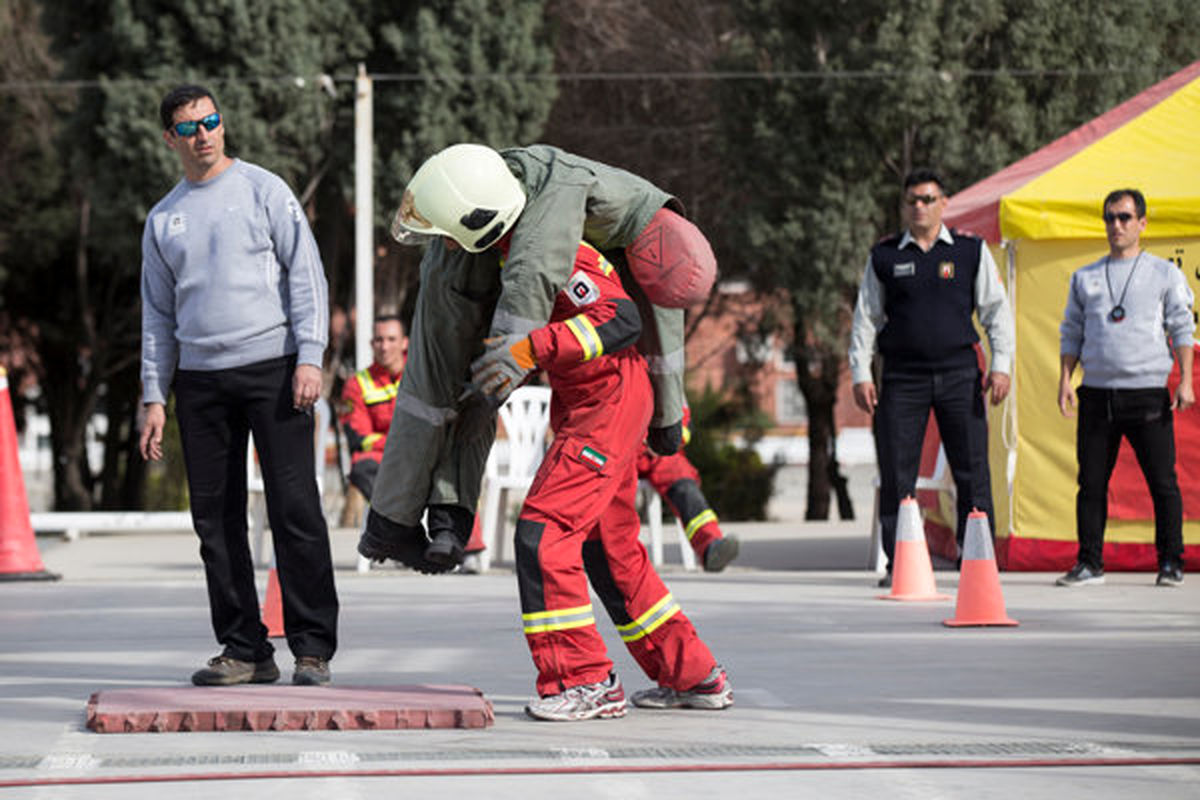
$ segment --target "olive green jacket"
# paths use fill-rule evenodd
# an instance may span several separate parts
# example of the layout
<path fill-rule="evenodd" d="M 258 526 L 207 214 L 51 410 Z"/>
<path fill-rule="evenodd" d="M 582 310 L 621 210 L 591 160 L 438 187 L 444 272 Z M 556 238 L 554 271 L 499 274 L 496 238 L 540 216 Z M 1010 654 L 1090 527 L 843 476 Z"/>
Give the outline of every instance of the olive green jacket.
<path fill-rule="evenodd" d="M 495 434 L 495 408 L 476 394 L 465 394 L 471 361 L 483 352 L 483 337 L 507 333 L 527 333 L 548 323 L 556 295 L 570 277 L 578 244 L 583 239 L 601 249 L 620 268 L 627 288 L 643 313 L 643 335 L 638 347 L 647 359 L 656 397 L 651 426 L 664 427 L 683 420 L 683 310 L 653 306 L 629 275 L 622 252 L 664 205 L 680 210 L 679 201 L 636 175 L 545 145 L 503 150 L 501 154 L 526 191 L 526 205 L 512 231 L 511 245 L 502 270 L 495 250 L 474 255 L 445 248 L 440 239 L 429 246 L 421 263 L 421 284 L 411 327 L 408 357 L 371 505 L 376 512 L 398 523 L 415 526 L 427 505 L 450 504 L 475 509 L 485 462 Z"/>

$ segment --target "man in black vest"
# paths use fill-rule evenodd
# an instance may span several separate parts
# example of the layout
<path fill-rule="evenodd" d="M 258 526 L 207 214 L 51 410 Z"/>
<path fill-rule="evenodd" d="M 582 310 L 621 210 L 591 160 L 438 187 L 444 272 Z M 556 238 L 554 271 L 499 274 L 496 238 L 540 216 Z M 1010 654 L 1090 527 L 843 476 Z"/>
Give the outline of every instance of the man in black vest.
<path fill-rule="evenodd" d="M 993 405 L 1008 395 L 1014 343 L 1014 319 L 993 258 L 982 239 L 946 228 L 941 222 L 947 199 L 941 179 L 934 171 L 922 169 L 909 173 L 904 180 L 903 215 L 907 230 L 879 241 L 870 252 L 855 308 L 849 356 L 856 405 L 873 415 L 880 477 L 880 520 L 889 573 L 878 584 L 890 588 L 899 499 L 914 494 L 929 410 L 933 411 L 957 490 L 957 540 L 961 549 L 968 514 L 974 507 L 988 514 L 990 530 L 995 530 L 988 461 L 987 424 L 983 393 L 989 389 Z M 983 378 L 973 318 L 976 314 L 988 337 L 992 356 L 990 372 Z M 878 393 L 873 379 L 872 360 L 876 347 L 883 360 Z"/>

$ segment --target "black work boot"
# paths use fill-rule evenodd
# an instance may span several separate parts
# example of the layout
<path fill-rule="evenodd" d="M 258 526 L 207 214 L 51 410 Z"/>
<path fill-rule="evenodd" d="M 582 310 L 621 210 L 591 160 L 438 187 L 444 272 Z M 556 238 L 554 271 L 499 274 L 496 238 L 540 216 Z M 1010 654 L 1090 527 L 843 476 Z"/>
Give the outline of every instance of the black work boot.
<path fill-rule="evenodd" d="M 395 560 L 426 574 L 444 573 L 448 568 L 425 559 L 424 552 L 429 543 L 422 525 L 410 526 L 394 522 L 371 509 L 368 513 L 365 526 L 357 547 L 358 552 L 363 556 L 374 561 Z"/>
<path fill-rule="evenodd" d="M 475 515 L 463 507 L 451 505 L 435 505 L 428 508 L 428 520 L 431 542 L 424 552 L 424 557 L 429 561 L 449 569 L 456 567 L 463 562 L 464 549 L 470 538 Z"/>

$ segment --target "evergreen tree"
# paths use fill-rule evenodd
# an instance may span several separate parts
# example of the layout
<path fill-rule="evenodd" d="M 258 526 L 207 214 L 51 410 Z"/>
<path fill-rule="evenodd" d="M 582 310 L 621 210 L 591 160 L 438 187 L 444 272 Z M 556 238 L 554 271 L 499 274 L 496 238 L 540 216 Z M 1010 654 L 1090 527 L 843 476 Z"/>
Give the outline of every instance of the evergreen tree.
<path fill-rule="evenodd" d="M 395 204 L 412 167 L 436 148 L 464 138 L 503 146 L 535 139 L 555 94 L 541 2 L 480 0 L 402 5 L 374 0 L 86 0 L 66 6 L 44 0 L 11 0 L 0 15 L 3 81 L 38 79 L 31 96 L 0 95 L 13 116 L 2 121 L 9 162 L 0 157 L 0 173 L 22 192 L 6 192 L 0 235 L 0 281 L 7 313 L 31 332 L 40 359 L 43 396 L 52 422 L 57 508 L 137 507 L 143 480 L 137 437 L 140 317 L 138 310 L 141 232 L 149 209 L 179 178 L 179 163 L 163 143 L 157 104 L 169 87 L 197 82 L 213 90 L 228 126 L 228 151 L 275 171 L 292 186 L 310 214 L 336 302 L 352 294 L 353 92 L 348 85 L 361 61 L 372 71 L 406 75 L 375 108 L 381 223 Z M 109 422 L 101 486 L 85 462 L 84 431 L 98 408 L 106 411 Z M 27 58 L 39 40 L 38 11 L 59 63 Z M 480 79 L 497 73 L 546 75 L 532 84 Z"/>
<path fill-rule="evenodd" d="M 802 4 L 783 0 L 742 0 L 736 4 L 738 27 L 727 68 L 758 72 L 761 79 L 725 83 L 722 97 L 727 153 L 744 182 L 731 203 L 741 210 L 731 232 L 760 287 L 789 290 L 792 350 L 809 413 L 810 459 L 808 519 L 828 518 L 830 476 L 836 473 L 833 403 L 845 358 L 848 323 L 869 246 L 899 224 L 899 182 L 912 166 L 929 165 L 941 170 L 952 193 L 1022 156 L 1187 64 L 1199 23 L 1186 0 L 1158 0 L 1133 6 L 1117 0 L 1088 0 L 1083 7 L 1042 0 L 981 0 L 977 2 L 854 0 Z"/>

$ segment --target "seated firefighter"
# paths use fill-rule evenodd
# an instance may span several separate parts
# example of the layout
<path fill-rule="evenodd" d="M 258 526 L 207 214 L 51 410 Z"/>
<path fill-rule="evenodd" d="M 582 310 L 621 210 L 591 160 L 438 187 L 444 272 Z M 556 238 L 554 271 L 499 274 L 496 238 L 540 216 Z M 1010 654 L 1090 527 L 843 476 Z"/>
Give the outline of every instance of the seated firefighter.
<path fill-rule="evenodd" d="M 375 318 L 371 342 L 373 361 L 367 368 L 360 370 L 347 380 L 343 388 L 339 418 L 352 460 L 348 482 L 370 501 L 393 415 L 397 393 L 407 355 L 408 339 L 402 322 L 396 315 L 382 315 Z"/>

